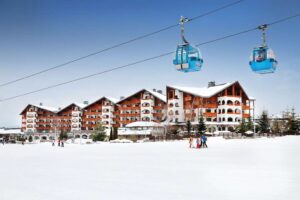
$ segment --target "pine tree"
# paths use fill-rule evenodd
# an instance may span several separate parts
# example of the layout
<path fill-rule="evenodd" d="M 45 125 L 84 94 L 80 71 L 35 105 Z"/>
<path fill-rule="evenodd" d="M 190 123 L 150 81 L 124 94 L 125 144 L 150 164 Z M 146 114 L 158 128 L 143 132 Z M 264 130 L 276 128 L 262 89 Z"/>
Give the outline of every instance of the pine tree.
<path fill-rule="evenodd" d="M 189 119 L 186 124 L 186 128 L 189 135 L 191 131 L 191 123 Z"/>
<path fill-rule="evenodd" d="M 32 142 L 33 140 L 33 138 L 31 134 L 28 139 L 29 142 Z"/>
<path fill-rule="evenodd" d="M 92 137 L 93 141 L 104 141 L 106 137 L 106 131 L 104 125 L 103 127 L 101 123 L 98 123 L 96 127 L 95 128 L 95 129 L 92 134 Z"/>
<path fill-rule="evenodd" d="M 114 140 L 113 131 L 111 126 L 110 131 L 109 141 L 110 140 Z"/>
<path fill-rule="evenodd" d="M 253 123 L 250 118 L 248 118 L 246 125 L 246 131 L 251 131 L 255 128 L 254 127 Z"/>
<path fill-rule="evenodd" d="M 59 139 L 62 140 L 68 139 L 68 134 L 65 132 L 61 130 L 60 134 L 59 135 Z"/>
<path fill-rule="evenodd" d="M 281 131 L 280 124 L 279 120 L 275 119 L 273 122 L 272 127 L 271 126 L 272 133 L 277 134 L 281 134 Z"/>
<path fill-rule="evenodd" d="M 205 133 L 206 127 L 202 113 L 201 113 L 199 118 L 198 129 L 199 134 L 201 135 Z"/>
<path fill-rule="evenodd" d="M 236 129 L 237 132 L 240 133 L 244 134 L 247 130 L 247 125 L 244 118 L 243 118 L 240 124 Z"/>
<path fill-rule="evenodd" d="M 113 135 L 114 139 L 118 139 L 118 129 L 119 128 L 115 127 L 113 129 Z"/>
<path fill-rule="evenodd" d="M 269 122 L 268 115 L 267 111 L 263 111 L 258 121 L 258 127 L 261 133 L 269 133 L 270 131 L 270 126 Z"/>
<path fill-rule="evenodd" d="M 289 116 L 288 117 L 288 118 L 286 126 L 286 132 L 289 134 L 297 134 L 299 131 L 299 122 L 296 118 L 296 116 L 294 108 L 293 108 Z"/>

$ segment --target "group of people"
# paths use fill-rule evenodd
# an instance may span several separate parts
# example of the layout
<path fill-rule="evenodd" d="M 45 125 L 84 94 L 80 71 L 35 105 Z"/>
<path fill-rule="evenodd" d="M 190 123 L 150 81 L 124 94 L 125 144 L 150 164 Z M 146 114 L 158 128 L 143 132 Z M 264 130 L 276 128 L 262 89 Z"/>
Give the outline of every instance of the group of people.
<path fill-rule="evenodd" d="M 60 138 L 57 142 L 59 143 L 57 144 L 59 148 L 60 147 L 64 147 L 64 140 L 60 140 Z M 52 146 L 55 146 L 55 140 L 52 140 Z"/>
<path fill-rule="evenodd" d="M 189 148 L 207 148 L 207 137 L 204 135 L 199 136 L 201 137 L 195 137 L 197 138 L 190 137 L 189 140 Z M 194 146 L 194 138 L 196 141 L 196 146 Z"/>

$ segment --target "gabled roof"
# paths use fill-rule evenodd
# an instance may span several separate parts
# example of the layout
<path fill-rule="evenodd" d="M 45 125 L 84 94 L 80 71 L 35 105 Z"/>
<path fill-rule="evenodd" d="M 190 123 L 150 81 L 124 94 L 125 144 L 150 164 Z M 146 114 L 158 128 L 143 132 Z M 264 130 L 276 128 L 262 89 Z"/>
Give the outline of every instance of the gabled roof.
<path fill-rule="evenodd" d="M 135 95 L 141 92 L 146 91 L 148 92 L 157 98 L 165 102 L 167 101 L 167 100 L 166 96 L 160 93 L 152 91 L 153 90 L 144 89 L 142 89 L 137 92 L 118 101 L 117 103 L 119 103 L 129 98 L 130 98 Z"/>
<path fill-rule="evenodd" d="M 234 81 L 236 82 L 228 83 L 218 84 L 214 86 L 206 87 L 200 87 L 202 88 L 196 87 L 191 87 L 173 86 L 167 86 L 167 87 L 179 90 L 193 95 L 202 97 L 207 98 L 211 97 L 215 95 L 229 87 L 233 85 L 234 84 L 238 83 L 241 87 L 243 90 L 245 92 L 241 85 L 239 83 L 238 81 Z M 245 93 L 248 98 L 249 98 L 246 93 Z"/>
<path fill-rule="evenodd" d="M 33 106 L 41 109 L 55 113 L 58 112 L 58 108 L 51 107 L 47 106 L 39 105 L 32 104 L 28 104 L 22 111 L 20 114 L 22 114 L 29 106 Z"/>
<path fill-rule="evenodd" d="M 100 101 L 104 99 L 106 99 L 110 101 L 114 104 L 116 104 L 119 100 L 114 98 L 108 97 L 103 96 L 103 97 L 100 98 L 87 105 L 86 105 L 82 108 L 86 108 L 96 103 L 96 102 Z"/>
<path fill-rule="evenodd" d="M 70 106 L 74 105 L 80 108 L 81 109 L 83 109 L 86 105 L 87 104 L 73 102 L 73 103 L 70 104 L 66 106 L 57 112 L 58 113 L 59 113 L 64 110 L 70 107 Z"/>

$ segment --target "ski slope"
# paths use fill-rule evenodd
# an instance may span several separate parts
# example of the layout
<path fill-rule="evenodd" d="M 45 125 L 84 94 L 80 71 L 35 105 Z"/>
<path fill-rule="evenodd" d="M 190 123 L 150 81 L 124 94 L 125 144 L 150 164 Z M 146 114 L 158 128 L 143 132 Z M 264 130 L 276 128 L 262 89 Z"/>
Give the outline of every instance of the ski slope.
<path fill-rule="evenodd" d="M 220 200 L 279 200 L 286 199 L 293 200 L 300 199 L 300 137 L 294 136 L 288 136 L 279 138 L 267 138 L 236 140 L 225 140 L 221 138 L 208 138 L 208 149 L 188 149 L 188 141 L 145 143 L 115 144 L 106 143 L 85 145 L 73 144 L 66 144 L 65 148 L 52 147 L 50 143 L 27 145 L 0 145 L 0 200 L 7 200 L 91 200 L 95 199 L 114 200 L 126 199 L 135 200 L 187 200 L 191 199 Z"/>

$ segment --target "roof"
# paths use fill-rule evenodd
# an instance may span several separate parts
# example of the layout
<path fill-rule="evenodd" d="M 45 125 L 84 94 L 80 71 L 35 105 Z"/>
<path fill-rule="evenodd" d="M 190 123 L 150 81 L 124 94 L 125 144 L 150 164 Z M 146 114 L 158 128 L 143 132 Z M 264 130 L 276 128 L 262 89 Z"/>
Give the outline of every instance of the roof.
<path fill-rule="evenodd" d="M 119 100 L 119 99 L 108 97 L 103 96 L 103 97 L 100 98 L 96 100 L 91 103 L 84 106 L 83 108 L 86 108 L 92 105 L 101 100 L 106 99 L 110 101 L 114 104 L 116 104 Z"/>
<path fill-rule="evenodd" d="M 83 109 L 86 105 L 87 104 L 72 102 L 74 103 L 71 103 L 60 110 L 59 109 L 58 113 L 64 110 L 73 105 L 74 105 L 80 108 L 81 109 Z"/>
<path fill-rule="evenodd" d="M 236 83 L 238 83 L 241 87 L 244 90 L 241 85 L 240 85 L 238 81 L 234 81 L 236 82 L 228 83 L 218 84 L 214 86 L 206 87 L 200 87 L 202 88 L 196 87 L 191 87 L 173 86 L 167 86 L 167 87 L 179 90 L 193 95 L 202 97 L 207 98 L 211 97 L 222 91 L 227 88 Z M 247 95 L 246 96 L 249 98 Z"/>
<path fill-rule="evenodd" d="M 136 121 L 138 122 L 134 122 L 126 125 L 127 129 L 129 127 L 159 127 L 164 126 L 160 124 L 155 122 L 150 122 L 140 121 Z"/>
<path fill-rule="evenodd" d="M 16 128 L 14 129 L 0 129 L 0 135 L 9 134 L 22 134 L 21 129 L 20 128 Z"/>
<path fill-rule="evenodd" d="M 50 107 L 51 106 L 37 105 L 33 104 L 29 104 L 22 110 L 21 114 L 25 111 L 28 106 L 32 106 L 45 110 L 50 111 L 55 113 L 59 111 L 58 108 Z"/>
<path fill-rule="evenodd" d="M 144 89 L 142 89 L 137 92 L 118 101 L 117 103 L 119 103 L 139 93 L 143 91 L 146 91 L 150 93 L 157 98 L 165 102 L 167 102 L 167 100 L 166 95 L 156 92 L 152 91 L 154 90 Z"/>

